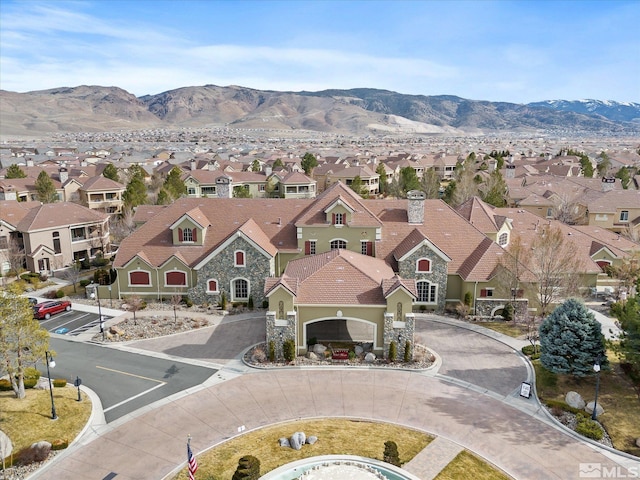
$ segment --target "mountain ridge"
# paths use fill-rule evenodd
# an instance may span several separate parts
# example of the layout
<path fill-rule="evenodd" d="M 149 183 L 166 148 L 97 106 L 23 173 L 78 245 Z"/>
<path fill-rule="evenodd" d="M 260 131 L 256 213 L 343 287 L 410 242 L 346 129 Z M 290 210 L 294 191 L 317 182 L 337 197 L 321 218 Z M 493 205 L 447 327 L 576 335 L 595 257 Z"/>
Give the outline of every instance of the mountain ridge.
<path fill-rule="evenodd" d="M 261 90 L 238 86 L 223 87 L 209 84 L 202 86 L 187 86 L 152 95 L 136 96 L 119 87 L 90 86 L 64 87 L 21 93 L 0 90 L 0 131 L 4 136 L 77 131 L 107 131 L 155 128 L 196 128 L 222 126 L 237 128 L 260 128 L 280 130 L 307 130 L 330 133 L 359 135 L 378 134 L 438 134 L 459 135 L 501 131 L 530 132 L 575 130 L 591 132 L 608 131 L 614 132 L 637 131 L 640 127 L 640 104 L 632 102 L 551 100 L 526 104 L 465 99 L 454 95 L 410 95 L 374 88 L 331 89 L 314 92 Z"/>

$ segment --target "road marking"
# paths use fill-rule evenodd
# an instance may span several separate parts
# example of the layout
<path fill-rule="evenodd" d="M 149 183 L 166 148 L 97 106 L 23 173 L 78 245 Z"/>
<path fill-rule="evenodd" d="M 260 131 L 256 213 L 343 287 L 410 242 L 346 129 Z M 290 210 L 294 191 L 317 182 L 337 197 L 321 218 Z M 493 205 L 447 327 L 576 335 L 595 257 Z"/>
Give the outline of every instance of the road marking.
<path fill-rule="evenodd" d="M 59 326 L 58 324 L 58 328 L 68 324 L 76 321 L 79 320 L 85 316 L 90 315 L 88 314 L 87 314 L 82 317 L 76 318 L 74 318 L 66 322 L 62 323 Z M 60 318 L 59 316 L 58 318 Z"/>
<path fill-rule="evenodd" d="M 159 383 L 165 384 L 166 382 L 160 380 L 154 379 L 147 377 L 134 374 L 109 368 L 100 366 L 96 366 L 96 368 L 126 375 L 142 379 L 148 380 Z"/>
<path fill-rule="evenodd" d="M 133 400 L 154 390 L 163 386 L 167 383 L 161 382 L 160 384 L 153 387 L 136 395 L 118 403 L 114 405 L 103 410 L 104 413 L 108 412 L 113 409 L 116 408 Z M 139 378 L 143 378 L 145 377 L 141 377 Z M 137 375 L 132 375 L 135 376 Z"/>

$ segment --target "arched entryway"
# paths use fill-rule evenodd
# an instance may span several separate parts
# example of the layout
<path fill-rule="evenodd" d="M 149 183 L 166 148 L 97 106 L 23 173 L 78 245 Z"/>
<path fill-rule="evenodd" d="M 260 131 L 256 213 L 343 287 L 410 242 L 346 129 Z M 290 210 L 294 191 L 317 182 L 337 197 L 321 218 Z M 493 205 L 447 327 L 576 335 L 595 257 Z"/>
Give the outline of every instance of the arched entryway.
<path fill-rule="evenodd" d="M 332 342 L 349 342 L 358 343 L 363 342 L 376 344 L 377 329 L 377 325 L 373 322 L 365 320 L 352 318 L 327 318 L 306 322 L 304 328 L 304 343 L 307 344 L 311 339 L 315 338 L 318 343 L 326 344 Z"/>

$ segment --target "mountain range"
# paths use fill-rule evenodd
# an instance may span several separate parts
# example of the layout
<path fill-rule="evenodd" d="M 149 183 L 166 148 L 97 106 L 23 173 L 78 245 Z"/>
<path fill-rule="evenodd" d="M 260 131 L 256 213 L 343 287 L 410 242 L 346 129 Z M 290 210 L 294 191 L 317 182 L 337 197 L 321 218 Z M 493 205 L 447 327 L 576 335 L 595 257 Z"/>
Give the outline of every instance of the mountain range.
<path fill-rule="evenodd" d="M 446 95 L 433 96 L 400 94 L 392 91 L 365 88 L 311 92 L 286 92 L 259 90 L 237 86 L 204 86 L 179 88 L 158 94 L 138 97 L 118 87 L 82 86 L 20 93 L 0 90 L 0 132 L 2 136 L 31 136 L 62 132 L 83 131 L 87 132 L 189 127 L 198 128 L 225 126 L 242 129 L 303 130 L 354 135 L 387 134 L 442 134 L 455 135 L 489 133 L 498 131 L 525 132 L 638 132 L 640 128 L 640 104 L 592 100 L 571 101 L 559 100 L 522 104 L 472 100 Z"/>

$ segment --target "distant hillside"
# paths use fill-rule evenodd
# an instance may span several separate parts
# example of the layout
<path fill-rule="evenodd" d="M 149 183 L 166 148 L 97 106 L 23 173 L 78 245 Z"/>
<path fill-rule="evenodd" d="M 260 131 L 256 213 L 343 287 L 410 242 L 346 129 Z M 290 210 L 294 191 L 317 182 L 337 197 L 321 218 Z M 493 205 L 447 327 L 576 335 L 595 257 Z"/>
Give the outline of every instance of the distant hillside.
<path fill-rule="evenodd" d="M 374 89 L 328 90 L 317 92 L 283 92 L 258 90 L 235 86 L 224 87 L 207 85 L 196 87 L 186 87 L 139 98 L 117 87 L 83 86 L 22 93 L 0 91 L 0 134 L 24 136 L 67 131 L 111 131 L 156 128 L 227 126 L 239 128 L 297 129 L 358 135 L 381 134 L 446 134 L 453 135 L 501 131 L 539 132 L 544 131 L 602 131 L 615 132 L 637 130 L 640 106 L 636 104 L 617 104 L 602 102 L 591 112 L 583 102 L 557 101 L 523 105 L 509 103 L 468 100 L 454 96 L 405 95 L 390 91 Z"/>
<path fill-rule="evenodd" d="M 582 114 L 593 115 L 598 115 L 617 122 L 635 122 L 640 123 L 640 103 L 628 102 L 623 103 L 612 101 L 588 100 L 569 101 L 563 100 L 549 100 L 541 102 L 530 103 L 529 106 L 549 108 L 561 111 L 568 111 Z"/>

